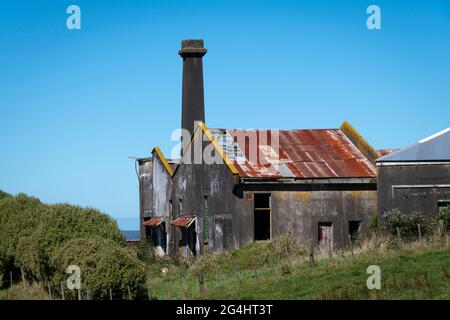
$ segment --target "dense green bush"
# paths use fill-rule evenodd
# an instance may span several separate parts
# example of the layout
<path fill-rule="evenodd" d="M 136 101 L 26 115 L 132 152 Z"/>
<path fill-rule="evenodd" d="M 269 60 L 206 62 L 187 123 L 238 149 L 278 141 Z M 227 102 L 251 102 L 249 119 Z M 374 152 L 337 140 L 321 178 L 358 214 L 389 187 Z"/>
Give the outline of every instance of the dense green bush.
<path fill-rule="evenodd" d="M 450 230 L 450 207 L 448 206 L 445 208 L 441 209 L 437 215 L 436 215 L 435 219 L 438 224 L 439 220 L 443 220 L 444 221 L 444 225 L 446 230 Z"/>
<path fill-rule="evenodd" d="M 387 231 L 393 235 L 397 235 L 397 228 L 400 232 L 400 236 L 405 237 L 410 237 L 418 235 L 418 225 L 420 225 L 422 234 L 426 233 L 429 226 L 429 221 L 419 212 L 415 212 L 408 214 L 402 213 L 399 209 L 394 209 L 387 212 L 383 215 L 384 226 Z"/>
<path fill-rule="evenodd" d="M 17 251 L 19 243 L 22 243 L 33 234 L 38 227 L 40 216 L 45 215 L 45 206 L 37 199 L 20 194 L 14 197 L 5 197 L 0 200 L 0 272 L 13 267 L 17 259 L 21 260 L 23 255 L 27 255 L 27 253 Z"/>
<path fill-rule="evenodd" d="M 132 254 L 114 220 L 95 209 L 78 207 L 66 204 L 48 205 L 42 203 L 37 199 L 20 194 L 16 196 L 3 196 L 0 200 L 0 273 L 10 270 L 22 269 L 27 279 L 51 284 L 53 288 L 60 288 L 61 282 L 69 276 L 65 273 L 67 266 L 71 264 L 77 265 L 81 268 L 82 276 L 82 290 L 89 290 L 92 298 L 105 298 L 111 288 L 119 296 L 118 292 L 127 292 L 129 287 L 132 294 L 135 298 L 143 282 L 144 273 L 141 262 Z"/>
<path fill-rule="evenodd" d="M 400 237 L 417 237 L 419 232 L 418 226 L 419 224 L 422 235 L 431 234 L 435 233 L 439 228 L 439 221 L 444 219 L 444 225 L 448 231 L 450 224 L 450 209 L 445 208 L 435 215 L 430 217 L 426 217 L 419 212 L 407 213 L 403 213 L 397 209 L 390 210 L 383 215 L 383 225 L 385 230 L 392 235 L 397 235 L 397 227 L 400 231 Z"/>
<path fill-rule="evenodd" d="M 378 228 L 378 214 L 375 212 L 371 214 L 368 226 L 368 230 L 372 232 L 376 231 Z"/>
<path fill-rule="evenodd" d="M 0 200 L 3 198 L 7 197 L 11 197 L 11 195 L 1 190 L 0 191 Z"/>
<path fill-rule="evenodd" d="M 138 297 L 145 281 L 145 271 L 141 261 L 129 254 L 128 248 L 119 246 L 113 240 L 97 238 L 98 239 L 73 239 L 66 242 L 53 253 L 50 262 L 55 269 L 53 280 L 53 285 L 58 288 L 61 281 L 67 279 L 66 269 L 70 265 L 77 265 L 81 268 L 82 289 L 90 292 L 92 298 L 109 298 L 109 289 L 113 290 L 115 298 L 127 297 L 129 287 L 133 298 Z"/>

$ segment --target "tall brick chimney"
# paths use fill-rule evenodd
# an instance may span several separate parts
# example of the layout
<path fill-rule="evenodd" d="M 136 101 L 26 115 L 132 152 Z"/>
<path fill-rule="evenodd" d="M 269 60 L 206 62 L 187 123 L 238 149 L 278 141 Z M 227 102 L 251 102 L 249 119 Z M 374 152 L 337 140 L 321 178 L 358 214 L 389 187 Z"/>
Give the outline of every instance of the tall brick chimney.
<path fill-rule="evenodd" d="M 202 63 L 202 57 L 206 54 L 207 50 L 205 49 L 203 40 L 183 40 L 181 43 L 181 49 L 178 53 L 183 59 L 182 101 L 182 119 L 181 128 L 188 130 L 192 135 L 194 128 L 194 121 L 205 121 L 204 100 L 203 70 Z"/>

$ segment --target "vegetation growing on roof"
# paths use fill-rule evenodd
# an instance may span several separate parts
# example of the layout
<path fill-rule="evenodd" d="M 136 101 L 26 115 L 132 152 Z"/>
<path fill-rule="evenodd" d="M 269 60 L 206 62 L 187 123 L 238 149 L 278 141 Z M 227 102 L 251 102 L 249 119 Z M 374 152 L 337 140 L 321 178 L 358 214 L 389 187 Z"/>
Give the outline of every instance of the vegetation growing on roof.
<path fill-rule="evenodd" d="M 359 133 L 348 121 L 344 121 L 340 128 L 340 129 L 347 137 L 356 147 L 360 152 L 364 154 L 371 163 L 374 164 L 376 159 L 380 157 L 380 155 Z"/>

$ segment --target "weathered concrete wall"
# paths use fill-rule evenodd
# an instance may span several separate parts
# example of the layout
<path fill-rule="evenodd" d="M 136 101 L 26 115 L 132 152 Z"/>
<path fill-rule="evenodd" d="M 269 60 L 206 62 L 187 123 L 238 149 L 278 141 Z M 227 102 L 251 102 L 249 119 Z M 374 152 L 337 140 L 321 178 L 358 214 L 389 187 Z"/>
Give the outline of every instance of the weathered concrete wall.
<path fill-rule="evenodd" d="M 275 237 L 287 233 L 291 233 L 299 243 L 305 244 L 318 243 L 318 228 L 319 222 L 332 222 L 333 230 L 334 245 L 341 245 L 348 241 L 349 227 L 349 221 L 361 221 L 361 231 L 366 230 L 371 214 L 376 213 L 376 191 L 358 190 L 349 191 L 343 190 L 337 190 L 335 191 L 281 191 L 273 192 L 271 197 L 272 215 L 272 235 Z"/>
<path fill-rule="evenodd" d="M 148 236 L 146 229 L 143 225 L 143 221 L 149 218 L 159 216 L 164 216 L 170 219 L 171 215 L 172 184 L 172 180 L 170 175 L 158 157 L 154 156 L 152 159 L 139 161 L 139 171 L 138 169 L 139 179 L 140 209 L 140 230 L 141 240 Z M 164 239 L 169 249 L 170 247 L 171 235 L 170 224 L 165 224 L 167 235 Z M 157 254 L 162 255 L 164 251 L 161 245 L 156 245 L 155 249 Z"/>
<path fill-rule="evenodd" d="M 141 239 L 145 238 L 145 229 L 142 224 L 144 217 L 150 217 L 151 215 L 153 204 L 153 192 L 152 183 L 153 161 L 151 160 L 147 161 L 143 161 L 139 162 L 138 172 L 139 176 L 139 193 L 140 215 L 140 231 Z"/>
<path fill-rule="evenodd" d="M 162 216 L 169 217 L 171 210 L 170 202 L 172 195 L 172 179 L 164 166 L 158 157 L 154 157 L 153 161 L 152 176 L 153 174 L 152 185 L 152 190 L 153 194 L 152 196 L 153 202 L 151 210 L 151 216 Z"/>
<path fill-rule="evenodd" d="M 205 216 L 205 212 L 208 211 L 208 225 L 209 235 L 208 244 L 209 250 L 216 251 L 222 249 L 228 249 L 232 243 L 233 226 L 232 226 L 235 196 L 233 194 L 233 177 L 230 173 L 225 165 L 214 165 L 186 164 L 179 167 L 173 179 L 173 202 L 174 216 L 178 217 L 182 214 L 188 216 L 194 215 L 197 217 L 198 229 L 198 237 L 200 245 L 200 253 L 203 254 L 203 244 L 206 240 L 204 230 Z M 181 236 L 181 232 L 175 230 L 175 244 L 179 241 Z M 219 235 L 223 233 L 223 237 Z"/>
<path fill-rule="evenodd" d="M 420 185 L 427 185 L 450 184 L 450 164 L 436 165 L 425 164 L 427 165 L 406 165 L 384 166 L 378 167 L 378 213 L 380 217 L 387 211 L 396 208 L 405 213 L 409 213 L 417 211 L 427 215 L 431 215 L 437 212 L 437 204 L 439 200 L 450 200 L 450 188 L 418 187 Z"/>
<path fill-rule="evenodd" d="M 203 223 L 205 210 L 208 205 L 209 225 L 209 239 L 208 243 L 209 251 L 220 251 L 229 249 L 237 245 L 243 245 L 254 241 L 254 192 L 271 193 L 272 223 L 272 236 L 275 237 L 290 232 L 300 244 L 318 243 L 318 222 L 333 222 L 334 244 L 338 245 L 348 240 L 348 221 L 361 221 L 362 230 L 366 229 L 371 214 L 376 213 L 376 187 L 375 183 L 359 185 L 355 184 L 346 184 L 306 187 L 307 191 L 297 191 L 291 186 L 281 184 L 276 187 L 272 186 L 248 186 L 238 185 L 226 165 L 181 165 L 174 179 L 174 206 L 175 216 L 179 216 L 181 212 L 180 199 L 182 199 L 182 210 L 184 215 L 196 215 L 198 219 L 199 240 L 201 245 L 204 241 Z M 301 190 L 306 186 L 300 186 Z"/>

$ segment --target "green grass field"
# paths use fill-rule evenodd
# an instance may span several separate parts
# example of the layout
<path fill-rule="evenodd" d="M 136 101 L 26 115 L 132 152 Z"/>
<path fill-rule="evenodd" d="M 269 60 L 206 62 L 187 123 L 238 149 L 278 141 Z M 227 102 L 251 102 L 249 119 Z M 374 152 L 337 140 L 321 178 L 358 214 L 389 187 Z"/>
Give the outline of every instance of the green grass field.
<path fill-rule="evenodd" d="M 150 293 L 153 299 L 253 299 L 257 300 L 272 299 L 441 299 L 450 299 L 450 248 L 445 241 L 431 241 L 415 242 L 396 247 L 395 242 L 380 242 L 376 245 L 362 245 L 362 248 L 355 248 L 353 256 L 349 250 L 334 252 L 331 258 L 328 253 L 315 254 L 315 266 L 310 266 L 309 250 L 295 245 L 289 238 L 282 238 L 269 243 L 249 245 L 229 252 L 201 257 L 191 264 L 178 260 L 162 259 L 154 260 L 148 263 L 148 282 Z M 20 283 L 16 283 L 11 288 L 0 290 L 0 299 L 50 299 L 49 293 L 35 284 L 25 287 Z M 378 265 L 381 270 L 381 290 L 368 290 L 366 284 L 368 276 L 366 268 L 370 265 Z M 163 276 L 161 268 L 167 268 L 168 272 Z M 199 285 L 202 278 L 204 285 Z"/>
<path fill-rule="evenodd" d="M 309 255 L 304 252 L 279 252 L 282 246 L 262 244 L 254 244 L 231 252 L 203 258 L 189 267 L 183 266 L 175 267 L 168 265 L 169 273 L 164 276 L 155 269 L 149 277 L 151 296 L 158 299 L 330 299 L 450 299 L 450 250 L 445 244 L 409 245 L 400 249 L 368 250 L 355 253 L 354 257 L 349 253 L 335 253 L 331 259 L 325 254 L 318 258 L 314 267 L 310 266 Z M 378 265 L 381 270 L 381 290 L 368 290 L 366 284 L 368 276 L 366 268 L 370 265 Z M 204 285 L 199 285 L 202 276 Z"/>

